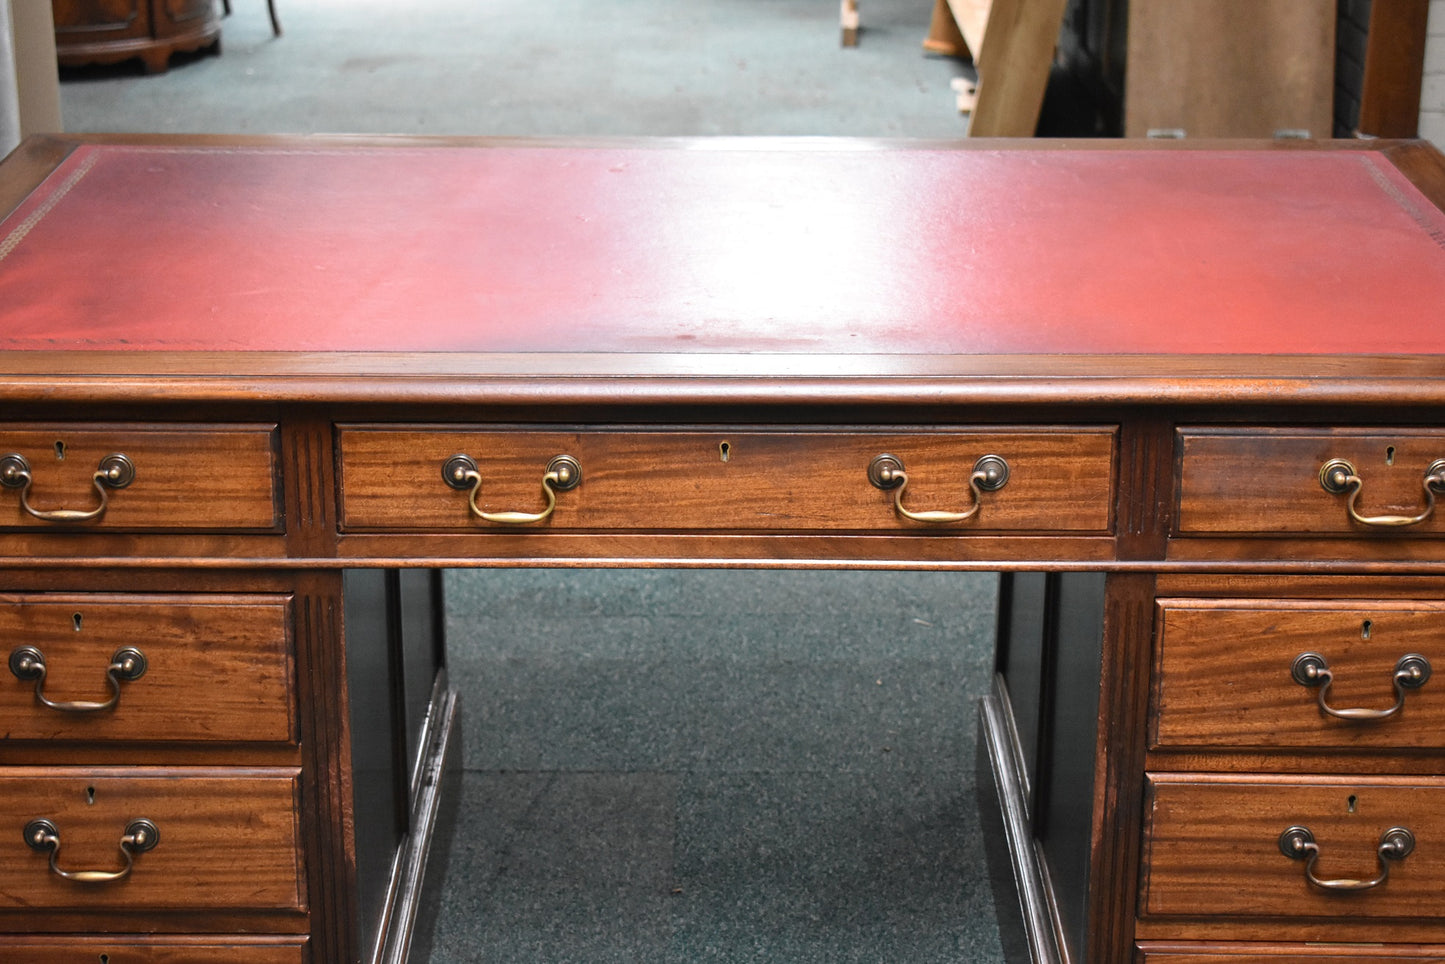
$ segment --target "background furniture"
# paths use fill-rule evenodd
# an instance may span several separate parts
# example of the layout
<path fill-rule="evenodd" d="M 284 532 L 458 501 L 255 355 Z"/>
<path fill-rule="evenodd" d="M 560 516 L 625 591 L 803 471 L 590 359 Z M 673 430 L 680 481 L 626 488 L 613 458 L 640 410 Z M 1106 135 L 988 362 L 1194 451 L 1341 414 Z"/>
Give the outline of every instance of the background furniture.
<path fill-rule="evenodd" d="M 1429 7 L 1428 0 L 1385 0 L 1371 5 L 1360 95 L 1360 112 L 1356 129 L 1361 135 L 1377 137 L 1414 137 L 1418 134 Z"/>
<path fill-rule="evenodd" d="M 282 33 L 275 7 L 275 0 L 267 0 L 267 6 L 268 14 L 273 30 L 273 35 L 279 37 Z M 223 8 L 225 15 L 229 16 L 231 12 L 231 7 L 230 0 L 223 0 Z"/>
<path fill-rule="evenodd" d="M 979 80 L 971 87 L 955 80 L 955 88 L 962 87 L 958 101 L 959 111 L 969 113 L 968 136 L 1032 137 L 1037 126 L 1067 0 L 936 0 L 925 51 L 972 58 Z"/>
<path fill-rule="evenodd" d="M 1292 0 L 1130 0 L 1124 102 L 1124 136 L 1141 137 L 1160 132 L 1178 132 L 1191 137 L 1222 137 L 1329 136 L 1332 129 L 1336 14 L 1335 3 Z"/>
<path fill-rule="evenodd" d="M 0 818 L 14 822 L 13 855 L 0 866 L 0 951 L 31 961 L 86 954 L 300 962 L 404 959 L 413 938 L 443 800 L 454 703 L 438 621 L 437 567 L 622 565 L 1004 569 L 997 685 L 982 714 L 1032 956 L 1043 961 L 1411 960 L 1442 953 L 1440 697 L 1435 683 L 1442 587 L 1440 379 L 1445 329 L 1430 322 L 1445 291 L 1443 160 L 1423 144 L 1119 150 L 1115 144 L 943 150 L 851 144 L 397 142 L 143 138 L 29 140 L 0 170 L 0 289 L 10 321 L 0 339 L 0 620 L 11 643 L 1 687 Z M 168 230 L 135 234 L 136 210 L 165 212 Z"/>
<path fill-rule="evenodd" d="M 1126 3 L 1050 0 L 936 0 L 925 49 L 934 53 L 972 57 L 978 76 L 977 88 L 959 100 L 960 110 L 970 112 L 970 136 L 1034 136 L 1052 75 L 1057 97 L 1065 93 L 1084 99 L 1066 109 L 1070 132 L 1089 132 L 1086 116 L 1097 111 L 1106 120 L 1098 133 L 1122 132 L 1127 137 L 1162 136 L 1224 137 L 1327 136 L 1331 133 L 1335 69 L 1335 4 L 1311 0 L 1130 0 Z M 1377 58 L 1382 81 L 1388 68 Z"/>
<path fill-rule="evenodd" d="M 215 46 L 219 43 L 220 27 L 214 0 L 51 0 L 54 17 L 57 55 L 61 66 L 76 66 L 92 63 L 112 63 L 138 56 L 150 73 L 165 71 L 172 54 Z"/>

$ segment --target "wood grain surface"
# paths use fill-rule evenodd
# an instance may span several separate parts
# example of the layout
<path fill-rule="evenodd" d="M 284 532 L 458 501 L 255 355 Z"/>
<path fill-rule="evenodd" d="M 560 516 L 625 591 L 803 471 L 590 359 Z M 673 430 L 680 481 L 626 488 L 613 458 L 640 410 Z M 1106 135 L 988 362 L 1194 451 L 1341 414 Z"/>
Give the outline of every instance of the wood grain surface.
<path fill-rule="evenodd" d="M 1427 470 L 1436 459 L 1445 459 L 1445 430 L 1417 427 L 1368 429 L 1346 428 L 1213 429 L 1192 427 L 1179 429 L 1179 505 L 1177 531 L 1181 534 L 1344 534 L 1381 538 L 1445 532 L 1445 507 L 1416 526 L 1397 528 L 1364 526 L 1348 517 L 1345 495 L 1334 495 L 1321 487 L 1320 468 L 1331 459 L 1349 460 L 1363 484 L 1355 506 L 1361 516 L 1416 515 L 1428 505 L 1422 484 Z"/>
<path fill-rule="evenodd" d="M 1293 681 L 1289 667 L 1301 652 L 1323 655 L 1334 678 L 1326 698 L 1331 707 L 1389 710 L 1395 703 L 1393 678 L 1397 661 L 1407 654 L 1423 654 L 1434 667 L 1445 668 L 1445 603 L 1429 600 L 1410 602 L 1247 600 L 1190 600 L 1165 598 L 1157 602 L 1158 648 L 1153 746 L 1160 747 L 1217 747 L 1285 749 L 1307 747 L 1445 748 L 1445 698 L 1433 679 L 1418 689 L 1407 689 L 1403 708 L 1388 719 L 1369 721 L 1340 720 L 1319 709 L 1317 689 Z"/>
<path fill-rule="evenodd" d="M 1336 9 L 1332 4 L 1307 0 L 1132 0 L 1129 6 L 1127 65 L 1125 73 L 1125 137 L 1142 138 L 1154 129 L 1182 129 L 1189 138 L 1274 137 L 1279 130 L 1302 131 L 1315 138 L 1331 137 L 1335 46 Z"/>
<path fill-rule="evenodd" d="M 105 964 L 307 964 L 306 940 L 297 938 L 213 937 L 170 938 L 154 936 L 107 935 L 102 937 L 18 938 L 0 937 L 0 957 L 26 964 L 94 964 L 98 962 Z"/>
<path fill-rule="evenodd" d="M 1259 964 L 1317 964 L 1322 961 L 1331 964 L 1387 964 L 1394 961 L 1437 964 L 1445 960 L 1445 945 L 1405 945 L 1331 944 L 1327 942 L 1301 943 L 1254 943 L 1174 944 L 1162 942 L 1149 942 L 1139 945 L 1136 961 L 1140 964 L 1245 964 L 1250 961 Z"/>
<path fill-rule="evenodd" d="M 1445 879 L 1445 779 L 1386 777 L 1357 781 L 1347 777 L 1258 775 L 1227 778 L 1201 774 L 1155 774 L 1148 775 L 1141 911 L 1146 916 L 1250 918 L 1439 918 L 1445 910 L 1439 899 Z M 1331 893 L 1310 885 L 1305 878 L 1305 862 L 1284 857 L 1277 842 L 1281 832 L 1295 825 L 1309 827 L 1322 853 L 1314 873 L 1321 878 L 1369 879 L 1378 872 L 1376 851 L 1382 832 L 1399 825 L 1410 829 L 1418 841 L 1414 852 L 1403 860 L 1391 862 L 1388 881 L 1375 889 L 1354 893 Z"/>
<path fill-rule="evenodd" d="M 16 824 L 11 851 L 0 864 L 0 910 L 126 908 L 145 914 L 161 911 L 241 908 L 291 910 L 305 909 L 297 820 L 299 777 L 295 769 L 11 768 L 0 769 L 0 810 Z M 82 886 L 52 874 L 47 853 L 28 850 L 19 831 L 31 818 L 49 819 L 60 833 L 60 869 L 114 871 L 124 867 L 118 844 L 130 821 L 143 817 L 153 821 L 161 837 L 155 848 L 134 857 L 134 869 L 124 881 Z"/>
<path fill-rule="evenodd" d="M 0 423 L 0 456 L 16 453 L 29 462 L 33 483 L 28 498 L 34 510 L 66 509 L 89 510 L 100 500 L 91 479 L 102 459 L 115 452 L 127 456 L 135 467 L 135 480 L 128 486 L 107 491 L 108 508 L 93 522 L 62 524 L 40 521 L 22 510 L 19 489 L 0 489 L 0 528 L 62 531 L 178 529 L 212 531 L 235 530 L 276 531 L 280 526 L 274 426 L 204 424 Z"/>
<path fill-rule="evenodd" d="M 1114 431 L 1107 427 L 1050 427 L 954 432 L 770 432 L 718 430 L 708 432 L 490 431 L 485 428 L 343 426 L 339 428 L 343 530 L 501 528 L 471 517 L 466 494 L 443 483 L 440 469 L 450 456 L 465 452 L 477 461 L 483 481 L 477 502 L 485 511 L 542 509 L 541 478 L 551 457 L 565 453 L 578 458 L 583 480 L 575 490 L 559 493 L 554 517 L 536 526 L 547 529 L 752 530 L 973 531 L 1108 532 L 1114 472 Z M 962 512 L 974 504 L 967 480 L 978 458 L 992 453 L 1008 460 L 1011 475 L 1002 490 L 984 493 L 980 511 L 965 523 L 931 526 L 902 519 L 893 511 L 892 494 L 869 484 L 869 461 L 883 452 L 900 458 L 909 472 L 904 507 Z"/>
<path fill-rule="evenodd" d="M 289 599 L 283 596 L 136 594 L 47 594 L 0 594 L 0 636 L 9 651 L 26 645 L 42 651 L 47 669 L 43 694 L 53 701 L 105 701 L 112 695 L 105 671 L 115 651 L 132 646 L 144 655 L 148 668 L 139 679 L 120 682 L 120 697 L 112 709 L 95 712 L 65 712 L 44 706 L 35 695 L 34 684 L 7 673 L 0 679 L 0 711 L 7 740 L 166 742 L 296 742 Z"/>

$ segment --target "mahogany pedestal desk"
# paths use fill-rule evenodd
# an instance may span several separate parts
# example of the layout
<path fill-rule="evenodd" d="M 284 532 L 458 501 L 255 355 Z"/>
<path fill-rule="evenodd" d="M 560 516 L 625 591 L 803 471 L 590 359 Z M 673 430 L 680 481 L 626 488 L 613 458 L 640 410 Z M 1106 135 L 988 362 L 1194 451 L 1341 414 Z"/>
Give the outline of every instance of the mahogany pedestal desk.
<path fill-rule="evenodd" d="M 28 140 L 0 168 L 0 608 L 8 671 L 0 685 L 0 959 L 30 961 L 337 963 L 405 959 L 418 915 L 458 699 L 446 676 L 436 571 L 449 566 L 725 566 L 1004 571 L 996 683 L 980 714 L 1029 952 L 1038 961 L 1181 964 L 1419 961 L 1445 959 L 1445 678 L 1445 523 L 1435 504 L 1445 484 L 1445 165 L 1425 144 L 1168 145 L 781 141 L 546 142 L 118 137 Z"/>

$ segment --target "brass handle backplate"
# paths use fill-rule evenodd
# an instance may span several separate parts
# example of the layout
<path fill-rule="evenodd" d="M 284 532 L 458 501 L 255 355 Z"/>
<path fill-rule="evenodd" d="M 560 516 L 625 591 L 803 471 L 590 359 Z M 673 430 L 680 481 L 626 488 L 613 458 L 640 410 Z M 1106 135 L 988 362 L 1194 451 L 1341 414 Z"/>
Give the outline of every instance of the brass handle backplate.
<path fill-rule="evenodd" d="M 468 503 L 472 513 L 485 521 L 508 525 L 521 525 L 543 521 L 552 514 L 556 506 L 556 492 L 574 489 L 581 483 L 582 476 L 579 461 L 570 455 L 557 455 L 549 461 L 541 482 L 546 505 L 542 511 L 534 513 L 514 511 L 486 512 L 477 505 L 477 497 L 483 481 L 476 460 L 465 454 L 456 454 L 442 465 L 442 476 L 447 485 L 458 490 L 469 490 Z"/>
<path fill-rule="evenodd" d="M 125 488 L 134 481 L 136 474 L 134 465 L 125 454 L 113 453 L 101 459 L 92 477 L 94 487 L 99 497 L 98 505 L 89 510 L 64 509 L 42 510 L 34 508 L 28 500 L 33 483 L 33 474 L 28 462 L 21 454 L 11 453 L 0 457 L 0 486 L 20 489 L 20 507 L 29 515 L 39 520 L 52 523 L 72 524 L 92 521 L 101 517 L 108 507 L 108 494 L 110 490 Z"/>
<path fill-rule="evenodd" d="M 78 713 L 102 711 L 110 709 L 117 705 L 121 691 L 120 682 L 140 679 L 147 670 L 147 660 L 142 652 L 132 647 L 124 647 L 115 652 L 105 673 L 112 691 L 109 699 L 100 702 L 84 701 L 57 701 L 49 699 L 44 692 L 47 669 L 43 652 L 32 646 L 22 646 L 12 650 L 8 662 L 10 672 L 21 681 L 35 680 L 35 696 L 44 706 L 60 711 Z"/>
<path fill-rule="evenodd" d="M 1335 458 L 1324 462 L 1319 472 L 1319 481 L 1324 490 L 1334 495 L 1347 494 L 1347 511 L 1351 519 L 1363 525 L 1375 527 L 1400 527 L 1416 525 L 1430 518 L 1435 508 L 1437 490 L 1445 490 L 1445 459 L 1438 459 L 1431 463 L 1424 473 L 1422 484 L 1426 504 L 1421 512 L 1413 516 L 1393 515 L 1361 516 L 1355 506 L 1365 483 L 1348 460 Z"/>
<path fill-rule="evenodd" d="M 962 522 L 971 518 L 980 511 L 983 493 L 997 491 L 1006 485 L 1010 476 L 1010 469 L 1006 459 L 996 455 L 984 455 L 976 461 L 968 479 L 969 486 L 973 494 L 973 504 L 969 509 L 959 512 L 936 510 L 917 511 L 908 509 L 902 504 L 903 494 L 908 482 L 908 476 L 901 459 L 885 453 L 874 457 L 868 465 L 868 481 L 877 488 L 893 492 L 895 512 L 908 519 L 925 524 L 945 524 Z"/>
<path fill-rule="evenodd" d="M 1377 710 L 1362 708 L 1336 708 L 1329 705 L 1326 698 L 1334 677 L 1324 656 L 1312 651 L 1298 654 L 1291 666 L 1291 675 L 1295 682 L 1306 687 L 1318 687 L 1317 702 L 1323 712 L 1336 718 L 1357 721 L 1373 721 L 1386 719 L 1395 715 L 1403 708 L 1406 689 L 1419 689 L 1430 679 L 1432 668 L 1427 658 L 1420 654 L 1406 654 L 1397 661 L 1392 678 L 1396 700 L 1393 706 L 1386 709 Z"/>
<path fill-rule="evenodd" d="M 124 861 L 124 867 L 114 871 L 85 870 L 71 871 L 61 868 L 58 863 L 61 846 L 60 834 L 54 823 L 46 819 L 40 818 L 29 821 L 23 829 L 24 840 L 32 850 L 49 853 L 49 867 L 53 874 L 64 879 L 81 883 L 104 883 L 122 880 L 130 875 L 134 866 L 134 856 L 152 849 L 158 845 L 160 837 L 158 827 L 149 819 L 141 818 L 130 821 L 119 841 L 119 849 Z"/>
<path fill-rule="evenodd" d="M 1319 846 L 1315 841 L 1313 833 L 1307 827 L 1293 826 L 1282 832 L 1278 840 L 1279 849 L 1288 858 L 1305 861 L 1304 876 L 1312 886 L 1335 892 L 1359 892 L 1379 887 L 1387 881 L 1389 874 L 1389 862 L 1402 860 L 1412 852 L 1415 846 L 1415 836 L 1405 827 L 1393 827 L 1383 832 L 1376 851 L 1378 867 L 1376 876 L 1368 880 L 1347 878 L 1321 879 L 1315 875 L 1314 870 L 1319 857 Z"/>

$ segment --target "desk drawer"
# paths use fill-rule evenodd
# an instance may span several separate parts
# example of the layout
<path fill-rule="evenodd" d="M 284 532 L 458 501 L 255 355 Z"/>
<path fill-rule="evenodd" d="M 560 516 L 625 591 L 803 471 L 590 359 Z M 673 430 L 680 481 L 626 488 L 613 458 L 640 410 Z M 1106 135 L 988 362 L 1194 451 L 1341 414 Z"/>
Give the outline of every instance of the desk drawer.
<path fill-rule="evenodd" d="M 1445 668 L 1445 602 L 1273 601 L 1238 599 L 1159 599 L 1157 606 L 1157 677 L 1152 742 L 1160 748 L 1445 748 L 1445 675 L 1431 679 L 1432 668 Z"/>
<path fill-rule="evenodd" d="M 0 712 L 7 740 L 296 742 L 289 597 L 273 595 L 0 594 L 0 636 L 7 648 L 8 670 L 0 680 Z"/>
<path fill-rule="evenodd" d="M 1140 908 L 1146 916 L 1219 916 L 1239 918 L 1439 918 L 1445 910 L 1439 896 L 1445 892 L 1445 778 L 1375 778 L 1266 776 L 1225 778 L 1207 775 L 1149 774 Z M 1285 855 L 1280 838 L 1293 827 L 1308 830 L 1319 853 L 1315 864 Z M 1400 860 L 1378 856 L 1387 833 L 1399 827 L 1409 830 L 1414 848 Z M 1375 886 L 1355 891 L 1332 890 L 1306 880 L 1307 872 L 1321 881 L 1367 883 L 1384 876 Z"/>
<path fill-rule="evenodd" d="M 1108 427 L 897 433 L 718 431 L 488 431 L 439 426 L 400 427 L 347 425 L 339 426 L 343 528 L 350 531 L 515 529 L 520 528 L 639 530 L 1107 533 L 1111 527 L 1115 431 Z M 573 456 L 580 471 L 580 483 L 558 494 L 551 518 L 514 525 L 480 519 L 469 509 L 470 485 L 449 486 L 442 469 L 460 453 L 476 466 L 476 507 L 483 512 L 539 513 L 546 505 L 541 479 L 556 455 Z M 977 512 L 960 521 L 938 525 L 904 519 L 894 509 L 894 493 L 870 484 L 869 465 L 881 454 L 893 455 L 908 473 L 902 504 L 909 511 Z M 1008 464 L 1006 481 L 975 499 L 969 480 L 980 458 L 995 455 Z"/>
<path fill-rule="evenodd" d="M 1291 944 L 1223 943 L 1178 944 L 1159 942 L 1139 944 L 1137 960 L 1142 964 L 1296 964 L 1386 964 L 1412 962 L 1416 964 L 1439 964 L 1445 960 L 1445 947 L 1437 945 L 1398 945 L 1320 942 Z"/>
<path fill-rule="evenodd" d="M 276 460 L 276 429 L 269 425 L 116 424 L 0 424 L 0 529 L 105 530 L 279 531 L 281 519 Z"/>
<path fill-rule="evenodd" d="M 219 938 L 148 936 L 131 938 L 113 935 L 48 938 L 21 937 L 11 938 L 0 937 L 0 959 L 25 964 L 195 964 L 305 964 L 307 951 L 304 938 L 259 938 L 242 936 Z"/>
<path fill-rule="evenodd" d="M 129 908 L 144 911 L 219 909 L 305 910 L 297 831 L 298 783 L 297 770 L 208 770 L 185 768 L 14 768 L 0 769 L 0 811 L 11 824 L 5 858 L 0 861 L 0 908 L 59 909 Z M 134 854 L 132 868 L 123 878 L 104 882 L 79 882 L 63 879 L 56 871 L 122 873 L 127 865 L 121 842 L 141 818 L 150 821 L 157 832 L 155 848 Z M 47 820 L 60 844 L 59 851 L 30 849 L 24 830 L 37 820 Z"/>
<path fill-rule="evenodd" d="M 1177 432 L 1180 473 L 1177 533 L 1207 535 L 1262 535 L 1307 534 L 1331 536 L 1372 533 L 1382 535 L 1433 534 L 1445 532 L 1445 507 L 1432 512 L 1433 495 L 1425 490 L 1425 478 L 1445 468 L 1434 463 L 1445 458 L 1445 430 L 1280 429 L 1249 430 L 1192 428 Z M 1351 476 L 1359 482 L 1341 483 L 1329 478 L 1332 490 L 1321 481 L 1326 464 L 1354 470 L 1339 475 L 1339 481 Z M 1389 520 L 1420 519 L 1411 525 L 1386 524 Z"/>

